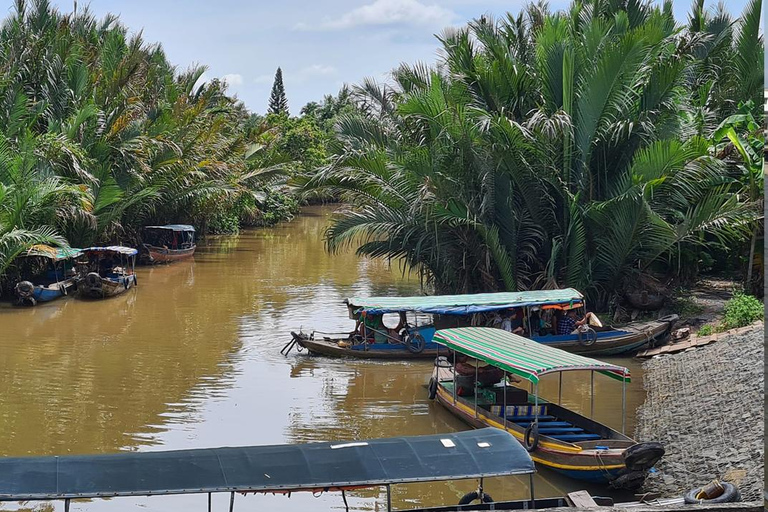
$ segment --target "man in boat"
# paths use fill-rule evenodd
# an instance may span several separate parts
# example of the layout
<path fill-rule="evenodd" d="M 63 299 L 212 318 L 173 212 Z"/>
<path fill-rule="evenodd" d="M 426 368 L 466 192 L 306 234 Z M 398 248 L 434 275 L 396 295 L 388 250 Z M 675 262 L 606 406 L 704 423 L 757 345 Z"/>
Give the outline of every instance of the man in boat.
<path fill-rule="evenodd" d="M 502 329 L 514 334 L 523 335 L 524 333 L 523 322 L 518 313 L 518 309 L 514 308 L 509 309 L 510 315 L 502 321 L 501 326 Z"/>
<path fill-rule="evenodd" d="M 567 312 L 558 323 L 558 335 L 574 334 L 578 327 L 589 324 L 593 324 L 598 327 L 603 327 L 596 315 L 591 312 L 587 312 L 583 318 L 579 320 L 577 320 L 575 308 L 567 311 Z"/>

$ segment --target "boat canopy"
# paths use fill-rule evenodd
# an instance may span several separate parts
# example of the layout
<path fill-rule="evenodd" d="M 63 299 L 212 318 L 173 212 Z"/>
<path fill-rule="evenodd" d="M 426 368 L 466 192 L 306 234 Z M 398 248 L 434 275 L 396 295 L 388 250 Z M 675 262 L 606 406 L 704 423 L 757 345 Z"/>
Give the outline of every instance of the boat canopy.
<path fill-rule="evenodd" d="M 138 249 L 122 246 L 108 246 L 104 247 L 91 247 L 81 250 L 85 253 L 98 252 L 108 252 L 115 253 L 128 256 L 133 256 L 138 253 Z"/>
<path fill-rule="evenodd" d="M 583 295 L 574 288 L 563 289 L 457 295 L 446 295 L 403 297 L 372 297 L 368 298 L 356 297 L 349 298 L 345 301 L 353 312 L 365 311 L 372 314 L 378 314 L 408 312 L 418 312 L 431 314 L 454 315 L 463 315 L 493 311 L 516 307 L 554 305 L 567 304 L 571 307 L 580 306 L 583 300 Z"/>
<path fill-rule="evenodd" d="M 171 225 L 155 226 L 145 226 L 144 230 L 145 229 L 156 229 L 169 230 L 179 232 L 195 232 L 195 228 L 191 225 L 175 224 L 169 224 Z"/>
<path fill-rule="evenodd" d="M 631 382 L 630 371 L 625 367 L 574 354 L 552 347 L 534 341 L 501 329 L 485 327 L 464 327 L 439 330 L 434 335 L 434 341 L 444 345 L 457 352 L 482 361 L 516 375 L 536 384 L 542 375 L 573 370 L 590 370 L 597 371 L 615 379 Z"/>
<path fill-rule="evenodd" d="M 326 491 L 404 483 L 476 478 L 535 473 L 534 464 L 527 450 L 510 434 L 494 427 L 464 432 L 362 441 L 200 449 L 172 451 L 132 452 L 105 455 L 44 457 L 0 458 L 0 501 L 11 501 L 226 492 L 261 492 Z"/>
<path fill-rule="evenodd" d="M 39 244 L 38 245 L 34 245 L 27 250 L 25 256 L 31 257 L 35 256 L 48 258 L 54 261 L 59 261 L 79 257 L 84 252 L 80 249 L 74 248 L 57 248 L 45 245 Z"/>

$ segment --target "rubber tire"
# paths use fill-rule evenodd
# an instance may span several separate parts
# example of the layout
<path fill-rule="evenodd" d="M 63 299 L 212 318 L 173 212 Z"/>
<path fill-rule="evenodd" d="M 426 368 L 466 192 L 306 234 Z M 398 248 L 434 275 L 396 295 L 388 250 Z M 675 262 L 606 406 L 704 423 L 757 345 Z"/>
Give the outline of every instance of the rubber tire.
<path fill-rule="evenodd" d="M 626 449 L 622 455 L 626 466 L 629 471 L 646 471 L 653 467 L 666 452 L 662 444 L 657 442 L 645 442 L 636 444 Z"/>
<path fill-rule="evenodd" d="M 610 487 L 617 489 L 621 489 L 633 491 L 639 489 L 645 481 L 647 474 L 643 471 L 631 471 L 619 476 L 610 482 Z"/>
<path fill-rule="evenodd" d="M 675 314 L 669 314 L 671 315 L 666 315 L 656 320 L 659 322 L 668 322 L 673 323 L 679 320 L 679 316 Z"/>
<path fill-rule="evenodd" d="M 701 487 L 690 490 L 689 492 L 685 494 L 684 500 L 686 504 L 705 504 L 728 503 L 740 501 L 741 497 L 737 487 L 734 485 L 727 482 L 721 482 L 724 488 L 724 492 L 719 496 L 712 499 L 701 499 L 703 500 L 696 499 L 696 495 L 701 491 Z"/>
<path fill-rule="evenodd" d="M 424 350 L 426 345 L 426 341 L 423 336 L 419 333 L 415 333 L 414 335 L 409 337 L 406 341 L 406 345 L 408 349 L 411 353 L 418 354 Z M 418 344 L 414 345 L 414 340 Z"/>
<path fill-rule="evenodd" d="M 463 496 L 458 503 L 458 505 L 466 505 L 478 500 L 479 498 L 477 491 L 472 492 L 468 493 Z M 483 493 L 481 501 L 483 503 L 491 503 L 495 500 L 487 493 Z"/>
<path fill-rule="evenodd" d="M 539 438 L 538 423 L 532 423 L 525 429 L 523 443 L 527 451 L 531 452 L 535 451 L 538 446 L 539 442 Z M 533 435 L 533 440 L 529 444 L 529 440 L 532 433 Z"/>
<path fill-rule="evenodd" d="M 437 388 L 438 384 L 436 379 L 432 378 L 431 377 L 428 386 L 428 396 L 430 400 L 434 400 L 436 396 L 437 392 Z"/>
<path fill-rule="evenodd" d="M 595 344 L 597 340 L 597 334 L 595 330 L 590 327 L 584 332 L 579 332 L 578 334 L 579 338 L 578 341 L 580 345 L 585 346 L 591 346 Z"/>

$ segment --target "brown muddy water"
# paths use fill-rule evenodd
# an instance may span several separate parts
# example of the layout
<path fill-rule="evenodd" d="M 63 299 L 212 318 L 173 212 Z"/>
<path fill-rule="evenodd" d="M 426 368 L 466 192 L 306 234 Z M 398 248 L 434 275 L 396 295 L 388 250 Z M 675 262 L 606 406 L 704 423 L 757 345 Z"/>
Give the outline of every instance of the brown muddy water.
<path fill-rule="evenodd" d="M 336 331 L 352 328 L 342 299 L 352 295 L 400 295 L 418 293 L 419 279 L 405 277 L 396 265 L 357 258 L 352 252 L 330 255 L 324 251 L 322 236 L 331 207 L 310 207 L 290 223 L 273 228 L 246 231 L 237 236 L 213 238 L 200 245 L 193 261 L 138 269 L 138 287 L 121 296 L 97 302 L 68 298 L 27 309 L 0 303 L 0 456 L 83 454 L 358 439 L 447 432 L 469 428 L 427 398 L 425 386 L 431 372 L 432 362 L 371 362 L 310 357 L 293 352 L 287 358 L 278 353 L 294 329 Z M 151 511 L 206 510 L 205 495 L 120 499 L 74 502 L 71 510 L 104 511 L 146 510 Z M 303 511 L 344 509 L 338 492 L 318 496 L 299 493 L 291 496 L 237 495 L 235 510 Z M 456 503 L 463 494 L 474 489 L 476 481 L 393 486 L 393 505 L 396 509 Z M 595 376 L 597 420 L 621 428 L 621 386 L 611 379 Z M 609 492 L 541 470 L 534 481 L 537 496 L 554 496 L 584 488 L 603 496 Z M 564 375 L 564 403 L 589 414 L 589 373 L 577 372 Z M 488 480 L 486 489 L 496 500 L 523 499 L 529 495 L 527 478 L 508 477 Z M 619 360 L 634 372 L 627 394 L 629 434 L 634 431 L 634 412 L 644 399 L 640 365 L 629 359 Z M 349 501 L 353 510 L 381 510 L 387 504 L 384 489 L 352 492 Z M 550 376 L 542 381 L 543 396 L 557 396 L 557 376 Z M 35 510 L 63 510 L 62 503 L 22 505 Z M 229 495 L 214 496 L 214 510 L 227 510 Z M 5 503 L 0 510 L 17 510 L 21 505 Z"/>

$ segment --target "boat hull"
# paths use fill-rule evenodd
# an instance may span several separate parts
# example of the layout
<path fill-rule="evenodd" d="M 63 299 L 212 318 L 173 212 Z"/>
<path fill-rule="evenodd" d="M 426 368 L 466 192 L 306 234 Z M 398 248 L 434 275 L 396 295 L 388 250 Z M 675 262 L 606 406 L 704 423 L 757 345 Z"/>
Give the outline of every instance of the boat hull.
<path fill-rule="evenodd" d="M 35 305 L 41 302 L 49 302 L 60 298 L 72 293 L 76 290 L 76 285 L 77 281 L 74 277 L 60 282 L 47 285 L 35 285 L 33 290 L 31 296 L 18 296 L 17 301 L 18 305 Z"/>
<path fill-rule="evenodd" d="M 530 453 L 534 461 L 550 469 L 575 479 L 596 483 L 606 484 L 627 470 L 623 458 L 623 450 L 635 443 L 628 438 L 624 441 L 610 441 L 611 445 L 618 445 L 607 450 L 583 449 L 580 445 L 558 441 L 542 435 L 539 443 L 535 450 Z M 443 384 L 438 383 L 435 399 L 445 408 L 468 424 L 476 428 L 493 427 L 505 429 L 501 417 L 495 417 L 480 406 L 475 413 L 475 407 L 462 397 L 456 397 L 455 403 L 453 395 Z M 525 431 L 513 422 L 507 422 L 506 430 L 523 443 Z"/>
<path fill-rule="evenodd" d="M 118 295 L 137 285 L 136 275 L 127 275 L 114 278 L 109 278 L 101 277 L 99 286 L 89 286 L 82 280 L 78 285 L 78 292 L 81 296 L 85 297 L 98 299 L 110 297 Z"/>
<path fill-rule="evenodd" d="M 152 246 L 144 244 L 148 252 L 148 263 L 155 264 L 169 263 L 186 259 L 193 256 L 196 248 L 194 245 L 190 248 L 175 250 Z"/>
<path fill-rule="evenodd" d="M 598 333 L 598 339 L 591 345 L 586 345 L 579 342 L 578 337 L 574 335 L 550 337 L 532 337 L 533 340 L 546 345 L 580 355 L 593 356 L 619 355 L 637 351 L 649 344 L 652 345 L 661 343 L 668 337 L 675 321 L 656 321 L 639 324 L 622 331 L 611 331 Z"/>
<path fill-rule="evenodd" d="M 368 344 L 367 350 L 363 344 L 348 347 L 340 346 L 339 342 L 345 343 L 349 340 L 335 339 L 311 340 L 307 335 L 296 335 L 296 341 L 298 345 L 313 355 L 336 357 L 346 357 L 364 359 L 387 359 L 392 360 L 415 359 L 433 359 L 439 355 L 448 355 L 448 349 L 435 343 L 427 343 L 423 351 L 415 354 L 403 345 L 393 344 Z"/>

